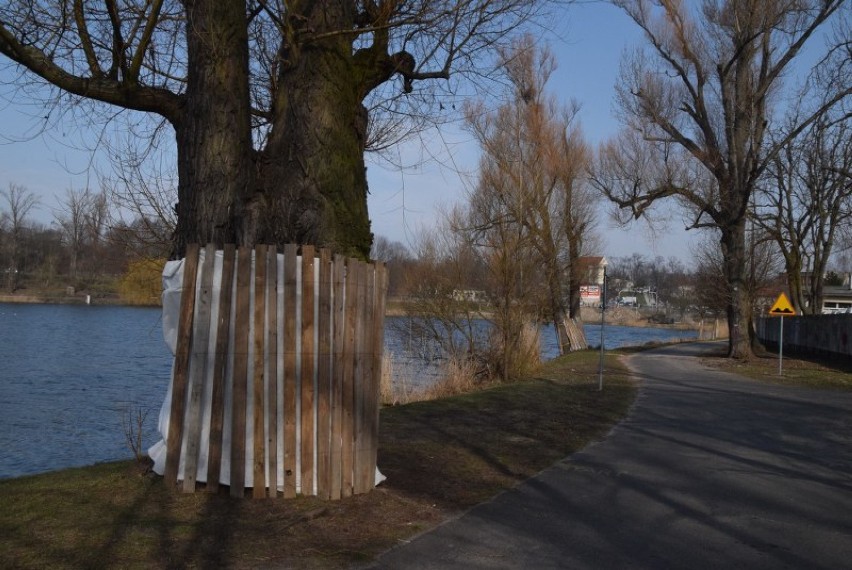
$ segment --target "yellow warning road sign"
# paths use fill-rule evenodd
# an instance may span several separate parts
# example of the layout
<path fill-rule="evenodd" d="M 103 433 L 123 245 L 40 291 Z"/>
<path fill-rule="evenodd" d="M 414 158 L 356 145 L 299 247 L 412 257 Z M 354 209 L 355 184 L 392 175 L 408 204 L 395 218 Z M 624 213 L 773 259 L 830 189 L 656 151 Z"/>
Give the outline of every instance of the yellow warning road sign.
<path fill-rule="evenodd" d="M 774 316 L 795 316 L 796 312 L 793 308 L 787 296 L 782 291 L 767 314 Z"/>

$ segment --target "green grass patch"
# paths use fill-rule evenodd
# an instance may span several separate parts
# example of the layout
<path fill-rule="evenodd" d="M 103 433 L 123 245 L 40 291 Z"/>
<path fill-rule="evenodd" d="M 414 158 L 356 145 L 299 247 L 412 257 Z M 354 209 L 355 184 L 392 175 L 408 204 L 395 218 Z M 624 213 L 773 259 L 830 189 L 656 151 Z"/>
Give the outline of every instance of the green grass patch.
<path fill-rule="evenodd" d="M 133 462 L 118 462 L 0 481 L 0 568 L 46 568 L 112 567 L 117 568 L 211 567 L 243 568 L 265 566 L 309 568 L 340 568 L 372 559 L 375 555 L 520 482 L 605 435 L 628 411 L 636 392 L 616 354 L 607 354 L 604 391 L 597 392 L 598 352 L 584 351 L 546 363 L 535 377 L 461 396 L 382 409 L 379 466 L 389 480 L 371 493 L 331 503 L 305 497 L 293 500 L 235 500 L 223 495 L 182 494 Z"/>

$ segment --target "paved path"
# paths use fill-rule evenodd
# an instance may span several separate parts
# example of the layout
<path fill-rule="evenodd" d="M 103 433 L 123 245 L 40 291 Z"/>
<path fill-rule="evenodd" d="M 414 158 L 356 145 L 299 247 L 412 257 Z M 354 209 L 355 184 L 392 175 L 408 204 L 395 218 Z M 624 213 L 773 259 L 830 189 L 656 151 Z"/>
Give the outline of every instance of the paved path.
<path fill-rule="evenodd" d="M 760 568 L 833 569 L 852 568 L 852 393 L 768 386 L 701 367 L 693 356 L 709 348 L 707 343 L 660 349 L 631 357 L 630 364 L 642 382 L 639 398 L 629 417 L 605 439 L 472 511 L 381 556 L 374 568 L 400 569 L 593 568 Z"/>

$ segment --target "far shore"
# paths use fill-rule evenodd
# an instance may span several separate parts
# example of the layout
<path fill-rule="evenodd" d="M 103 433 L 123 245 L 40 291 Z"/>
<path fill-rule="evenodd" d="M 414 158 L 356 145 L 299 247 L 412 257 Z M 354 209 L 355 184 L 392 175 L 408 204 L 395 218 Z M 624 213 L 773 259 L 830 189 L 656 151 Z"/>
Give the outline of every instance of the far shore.
<path fill-rule="evenodd" d="M 158 301 L 145 304 L 129 303 L 117 295 L 106 293 L 93 293 L 77 292 L 72 295 L 57 292 L 53 294 L 0 294 L 0 303 L 17 304 L 42 304 L 139 307 L 157 308 L 161 306 Z M 664 324 L 651 322 L 636 309 L 617 308 L 608 310 L 604 315 L 605 324 L 631 327 L 699 330 L 702 324 L 691 321 Z M 408 317 L 411 313 L 404 300 L 389 298 L 386 306 L 385 317 Z M 591 307 L 581 307 L 581 320 L 587 324 L 596 324 L 600 322 L 600 309 Z M 488 319 L 492 316 L 488 310 L 479 310 L 474 312 L 479 318 Z M 712 319 L 704 326 L 710 326 Z"/>
<path fill-rule="evenodd" d="M 0 303 L 15 304 L 47 304 L 70 305 L 125 306 L 142 307 L 159 307 L 159 303 L 141 304 L 135 304 L 129 303 L 117 296 L 108 295 L 86 294 L 78 294 L 72 295 L 44 295 L 8 294 L 0 295 Z"/>

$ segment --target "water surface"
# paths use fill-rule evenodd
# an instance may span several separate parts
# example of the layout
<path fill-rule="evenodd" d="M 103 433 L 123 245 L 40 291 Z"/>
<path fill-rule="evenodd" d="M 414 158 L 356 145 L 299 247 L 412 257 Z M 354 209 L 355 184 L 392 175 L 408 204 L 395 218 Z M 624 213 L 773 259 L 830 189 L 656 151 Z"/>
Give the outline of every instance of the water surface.
<path fill-rule="evenodd" d="M 160 438 L 155 428 L 169 379 L 172 358 L 162 338 L 161 309 L 102 306 L 0 304 L 0 478 L 10 477 L 133 457 L 122 426 L 129 410 L 148 412 L 143 434 L 143 451 Z M 418 342 L 407 337 L 404 317 L 388 317 L 385 338 L 386 350 L 394 355 L 396 378 L 414 378 L 421 384 L 431 382 L 438 373 L 438 362 L 425 364 L 406 355 L 407 349 Z M 695 332 L 664 329 L 605 326 L 605 345 L 607 349 L 656 341 L 695 337 Z M 542 357 L 547 360 L 557 354 L 556 340 L 551 326 L 542 329 Z M 585 328 L 590 345 L 600 343 L 600 326 L 588 324 Z"/>

